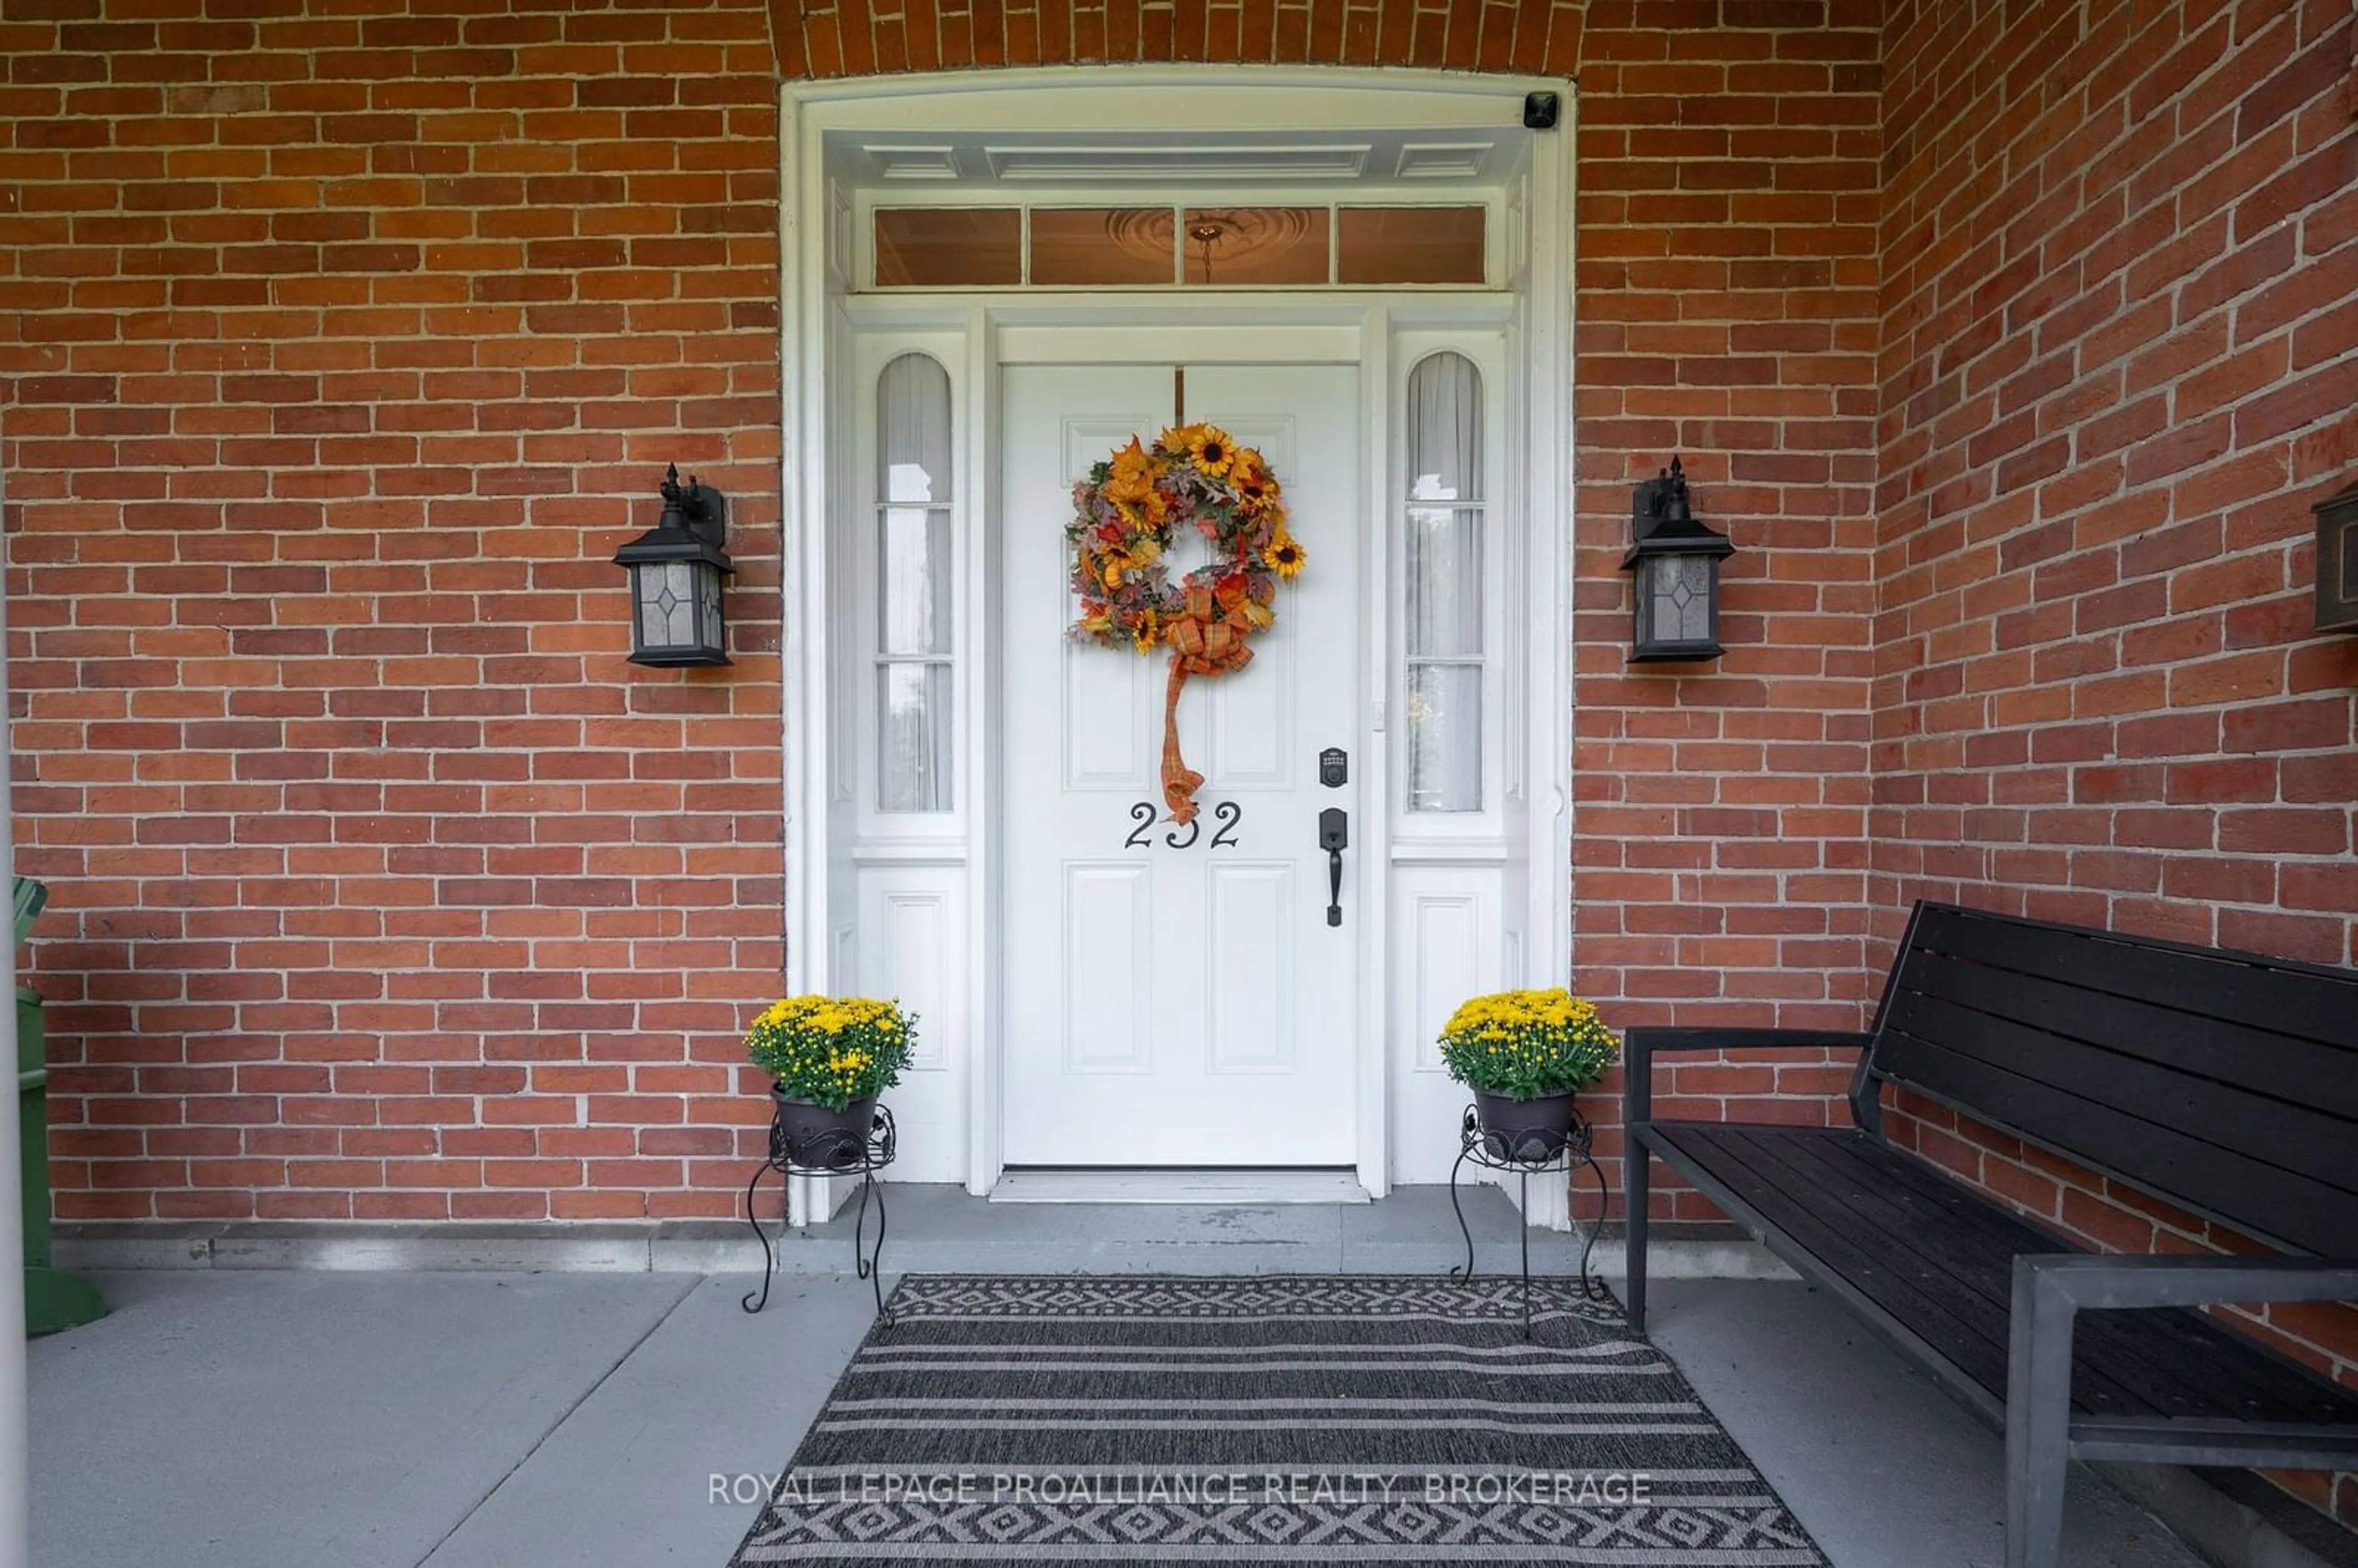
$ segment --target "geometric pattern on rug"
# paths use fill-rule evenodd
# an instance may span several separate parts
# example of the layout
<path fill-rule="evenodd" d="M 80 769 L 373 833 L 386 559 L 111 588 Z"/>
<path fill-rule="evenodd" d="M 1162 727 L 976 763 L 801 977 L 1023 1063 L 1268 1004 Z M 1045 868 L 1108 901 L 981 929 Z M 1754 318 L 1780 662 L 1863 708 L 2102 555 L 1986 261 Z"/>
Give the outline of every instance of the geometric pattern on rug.
<path fill-rule="evenodd" d="M 1825 1558 L 1667 1359 L 1625 1326 L 1617 1305 L 1588 1301 L 1573 1282 L 1533 1281 L 1530 1341 L 1516 1281 L 1349 1276 L 905 1276 L 891 1301 L 894 1325 L 871 1328 L 730 1566 L 795 1563 L 923 1568 L 936 1564 L 1352 1562 L 1657 1565 L 1660 1568 L 1824 1568 Z"/>

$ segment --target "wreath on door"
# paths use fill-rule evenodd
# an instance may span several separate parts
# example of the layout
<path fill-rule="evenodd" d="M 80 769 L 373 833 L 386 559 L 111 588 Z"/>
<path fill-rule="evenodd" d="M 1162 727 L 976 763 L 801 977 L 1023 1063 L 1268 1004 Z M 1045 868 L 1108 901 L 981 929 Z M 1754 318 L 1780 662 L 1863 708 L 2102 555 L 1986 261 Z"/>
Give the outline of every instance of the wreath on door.
<path fill-rule="evenodd" d="M 1081 605 L 1072 633 L 1081 641 L 1152 654 L 1160 647 L 1170 650 L 1162 780 L 1171 821 L 1184 825 L 1199 814 L 1193 795 L 1204 781 L 1181 757 L 1176 721 L 1179 696 L 1190 676 L 1224 675 L 1250 662 L 1249 639 L 1273 623 L 1277 582 L 1297 576 L 1306 556 L 1288 532 L 1281 487 L 1259 450 L 1238 445 L 1218 427 L 1198 424 L 1165 429 L 1148 449 L 1135 436 L 1074 488 L 1075 516 L 1065 532 L 1074 551 L 1072 585 Z M 1211 559 L 1174 584 L 1163 557 L 1182 528 L 1195 528 L 1211 544 Z"/>

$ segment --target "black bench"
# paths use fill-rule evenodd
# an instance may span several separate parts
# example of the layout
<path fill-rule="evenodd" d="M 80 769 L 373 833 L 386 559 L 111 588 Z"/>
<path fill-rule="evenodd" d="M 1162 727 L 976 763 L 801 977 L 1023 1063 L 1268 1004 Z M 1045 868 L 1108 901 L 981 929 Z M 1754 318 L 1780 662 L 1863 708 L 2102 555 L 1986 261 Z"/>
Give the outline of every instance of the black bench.
<path fill-rule="evenodd" d="M 2052 1568 L 2058 1551 L 2069 1459 L 2346 1469 L 2358 1458 L 2358 1395 L 2192 1309 L 2208 1303 L 2358 1300 L 2358 973 L 1925 903 L 1917 904 L 1871 1029 L 1864 1034 L 1713 1027 L 1628 1030 L 1629 1322 L 1644 1329 L 1649 1157 L 1660 1159 L 2007 1435 L 2007 1568 Z M 2024 1218 L 1886 1141 L 1878 1087 L 1887 1081 L 2270 1248 L 2255 1254 L 2097 1255 Z M 1657 1055 L 1816 1045 L 1861 1049 L 1850 1097 L 1854 1129 L 1654 1119 L 1651 1072 Z"/>

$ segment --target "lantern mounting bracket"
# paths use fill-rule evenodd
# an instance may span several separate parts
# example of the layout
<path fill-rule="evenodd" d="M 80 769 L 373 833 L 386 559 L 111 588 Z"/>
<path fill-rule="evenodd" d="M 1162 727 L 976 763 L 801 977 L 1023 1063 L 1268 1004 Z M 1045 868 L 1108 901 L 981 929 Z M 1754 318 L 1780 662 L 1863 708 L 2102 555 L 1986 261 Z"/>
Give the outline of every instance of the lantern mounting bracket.
<path fill-rule="evenodd" d="M 676 507 L 685 524 L 702 541 L 719 550 L 725 546 L 727 527 L 727 503 L 725 495 L 718 490 L 703 486 L 693 473 L 684 490 L 680 484 L 676 464 L 667 464 L 666 476 L 658 490 L 666 503 L 666 514 Z"/>

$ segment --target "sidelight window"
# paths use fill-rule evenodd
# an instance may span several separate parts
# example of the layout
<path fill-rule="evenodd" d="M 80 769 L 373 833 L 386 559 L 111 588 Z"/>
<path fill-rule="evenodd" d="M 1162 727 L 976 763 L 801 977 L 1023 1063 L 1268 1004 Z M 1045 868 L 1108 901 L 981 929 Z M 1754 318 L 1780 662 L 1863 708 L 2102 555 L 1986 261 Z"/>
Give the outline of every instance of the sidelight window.
<path fill-rule="evenodd" d="M 892 360 L 882 370 L 878 387 L 875 533 L 877 600 L 878 809 L 896 813 L 946 812 L 953 807 L 952 530 L 953 478 L 950 384 L 946 369 L 929 355 L 910 351 Z"/>
<path fill-rule="evenodd" d="M 1405 511 L 1407 803 L 1412 812 L 1468 813 L 1483 809 L 1483 715 L 1486 670 L 1486 579 L 1487 520 L 1483 480 L 1483 389 L 1480 370 L 1464 354 L 1443 351 L 1415 365 L 1407 383 L 1405 440 L 1408 460 Z"/>

